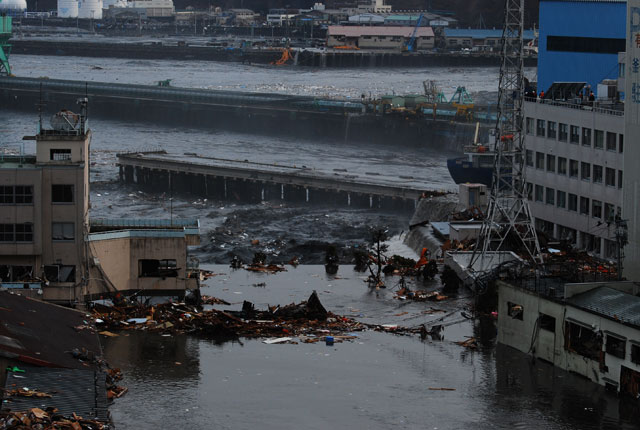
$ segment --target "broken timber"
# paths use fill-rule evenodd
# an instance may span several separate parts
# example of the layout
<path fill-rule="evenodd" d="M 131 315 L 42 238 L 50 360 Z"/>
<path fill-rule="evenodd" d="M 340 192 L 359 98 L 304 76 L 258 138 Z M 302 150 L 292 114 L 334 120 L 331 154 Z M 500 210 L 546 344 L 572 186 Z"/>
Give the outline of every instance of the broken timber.
<path fill-rule="evenodd" d="M 179 155 L 157 151 L 153 152 L 118 154 L 118 163 L 120 170 L 120 181 L 139 185 L 144 189 L 153 192 L 191 193 L 202 197 L 241 201 L 255 203 L 263 201 L 277 200 L 318 204 L 333 204 L 369 208 L 377 208 L 413 211 L 424 190 L 373 182 L 352 174 L 319 172 L 311 168 L 220 159 L 189 154 Z"/>

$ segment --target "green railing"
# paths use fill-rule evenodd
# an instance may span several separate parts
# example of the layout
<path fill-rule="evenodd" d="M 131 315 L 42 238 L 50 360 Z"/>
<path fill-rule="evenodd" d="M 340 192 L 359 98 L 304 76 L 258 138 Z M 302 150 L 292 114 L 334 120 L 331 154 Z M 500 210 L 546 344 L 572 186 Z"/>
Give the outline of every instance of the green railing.
<path fill-rule="evenodd" d="M 12 18 L 10 17 L 0 17 L 0 35 L 7 34 L 11 35 L 12 31 Z"/>

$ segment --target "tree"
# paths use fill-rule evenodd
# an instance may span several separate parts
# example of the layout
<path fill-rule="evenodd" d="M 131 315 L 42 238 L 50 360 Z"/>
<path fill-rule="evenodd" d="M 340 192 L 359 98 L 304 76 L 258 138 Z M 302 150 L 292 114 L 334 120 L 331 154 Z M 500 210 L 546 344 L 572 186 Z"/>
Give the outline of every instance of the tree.
<path fill-rule="evenodd" d="M 368 281 L 370 287 L 385 288 L 385 285 L 382 279 L 382 268 L 387 262 L 386 252 L 388 251 L 388 245 L 383 243 L 389 239 L 388 233 L 388 229 L 383 227 L 373 227 L 370 231 L 370 238 L 367 249 L 368 255 L 367 265 L 370 273 Z"/>

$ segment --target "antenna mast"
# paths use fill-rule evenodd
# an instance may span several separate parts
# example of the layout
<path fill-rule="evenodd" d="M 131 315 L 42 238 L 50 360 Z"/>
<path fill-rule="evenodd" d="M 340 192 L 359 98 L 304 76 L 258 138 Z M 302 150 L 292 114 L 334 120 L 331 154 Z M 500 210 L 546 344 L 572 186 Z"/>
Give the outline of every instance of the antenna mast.
<path fill-rule="evenodd" d="M 526 255 L 527 259 L 535 264 L 543 263 L 539 244 L 528 203 L 525 176 L 525 148 L 523 130 L 523 107 L 524 85 L 523 62 L 524 0 L 505 0 L 504 25 L 501 41 L 501 61 L 495 139 L 493 180 L 488 209 L 471 263 L 480 258 L 485 262 L 489 251 L 511 250 L 520 249 Z"/>

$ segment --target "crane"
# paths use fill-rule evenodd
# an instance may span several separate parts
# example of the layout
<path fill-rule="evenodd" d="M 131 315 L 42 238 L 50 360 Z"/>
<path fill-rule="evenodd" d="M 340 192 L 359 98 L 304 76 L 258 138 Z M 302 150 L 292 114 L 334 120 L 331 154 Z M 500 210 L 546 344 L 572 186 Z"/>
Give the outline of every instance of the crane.
<path fill-rule="evenodd" d="M 12 18 L 7 16 L 0 16 L 0 75 L 6 74 L 7 75 L 11 75 L 11 70 L 8 58 L 11 50 L 11 46 L 9 43 L 9 39 L 11 38 L 12 28 Z"/>
<path fill-rule="evenodd" d="M 409 40 L 404 47 L 404 51 L 410 52 L 414 52 L 415 48 L 416 36 L 419 28 L 420 28 L 422 20 L 424 16 L 424 14 L 420 14 L 418 19 L 416 25 L 413 30 L 411 36 Z"/>
<path fill-rule="evenodd" d="M 537 265 L 543 263 L 539 244 L 527 198 L 527 187 L 525 177 L 525 146 L 523 130 L 523 98 L 524 94 L 523 49 L 524 0 L 505 0 L 504 25 L 501 41 L 501 61 L 495 136 L 493 180 L 488 208 L 470 266 L 480 259 L 479 270 L 487 269 L 487 263 L 497 255 L 489 251 L 502 251 L 517 250 L 530 263 Z"/>

